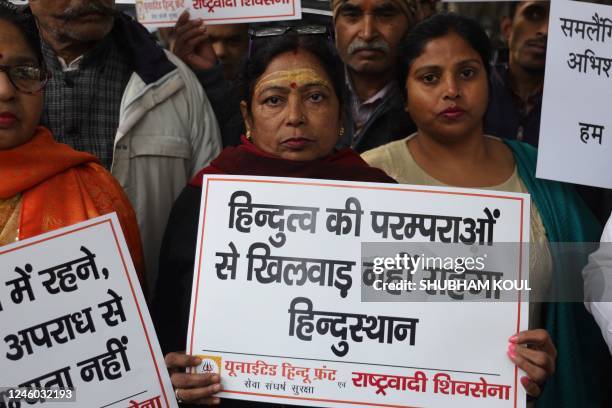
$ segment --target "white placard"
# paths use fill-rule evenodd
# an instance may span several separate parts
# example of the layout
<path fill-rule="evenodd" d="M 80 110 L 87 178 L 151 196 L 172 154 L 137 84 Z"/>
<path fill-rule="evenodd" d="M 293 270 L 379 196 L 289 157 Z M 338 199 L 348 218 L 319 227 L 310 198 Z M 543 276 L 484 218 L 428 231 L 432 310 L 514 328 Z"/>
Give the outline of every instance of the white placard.
<path fill-rule="evenodd" d="M 509 336 L 528 327 L 528 304 L 516 297 L 506 302 L 457 302 L 444 295 L 444 302 L 364 302 L 360 274 L 362 243 L 431 242 L 430 233 L 438 240 L 478 224 L 484 242 L 528 243 L 530 204 L 529 195 L 464 189 L 300 179 L 230 176 L 205 176 L 204 180 L 187 349 L 190 354 L 199 355 L 204 362 L 198 371 L 220 372 L 224 389 L 221 397 L 313 406 L 476 407 L 525 407 L 525 393 L 518 379 L 521 374 L 506 355 Z M 517 244 L 510 260 L 503 265 L 528 278 L 528 250 Z M 462 245 L 467 252 L 484 255 L 482 246 Z M 337 325 L 324 319 L 343 319 L 338 314 L 349 314 Z M 416 227 L 396 227 L 400 219 Z M 310 309 L 320 319 L 308 322 Z M 406 240 L 403 233 L 415 235 Z"/>
<path fill-rule="evenodd" d="M 139 22 L 148 28 L 159 27 L 173 27 L 178 19 L 182 12 L 186 10 L 189 0 L 136 0 L 135 3 L 136 16 Z"/>
<path fill-rule="evenodd" d="M 551 4 L 546 63 L 546 67 L 536 176 L 541 178 L 600 187 L 612 188 L 612 168 L 609 161 L 612 156 L 612 118 L 609 107 L 612 96 L 612 6 L 562 0 L 553 0 Z"/>
<path fill-rule="evenodd" d="M 72 390 L 73 401 L 58 400 L 58 396 L 67 396 L 66 392 L 46 392 L 46 401 L 57 408 L 86 407 L 134 408 L 143 407 L 177 407 L 169 377 L 120 225 L 115 214 L 110 214 L 0 248 L 0 264 L 2 268 L 0 290 L 0 331 L 1 387 L 60 388 Z M 4 399 L 15 395 L 14 389 L 3 389 Z M 45 396 L 39 392 L 32 396 Z M 22 401 L 20 406 L 30 406 Z"/>
<path fill-rule="evenodd" d="M 137 18 L 142 24 L 149 27 L 169 27 L 174 26 L 180 15 L 184 10 L 188 10 L 192 19 L 202 18 L 207 25 L 220 24 L 229 24 L 274 21 L 301 19 L 301 0 L 135 0 Z"/>

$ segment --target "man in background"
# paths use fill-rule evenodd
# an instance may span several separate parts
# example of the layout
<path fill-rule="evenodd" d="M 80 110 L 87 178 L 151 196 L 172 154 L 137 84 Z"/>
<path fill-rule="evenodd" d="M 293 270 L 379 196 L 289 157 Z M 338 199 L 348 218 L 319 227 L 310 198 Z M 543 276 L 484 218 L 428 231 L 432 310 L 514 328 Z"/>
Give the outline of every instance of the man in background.
<path fill-rule="evenodd" d="M 136 212 L 144 248 L 147 279 L 150 289 L 155 287 L 160 244 L 172 204 L 189 179 L 218 155 L 221 146 L 218 126 L 208 99 L 194 75 L 180 60 L 158 47 L 145 28 L 130 17 L 115 10 L 115 0 L 30 0 L 29 5 L 40 29 L 45 62 L 52 75 L 46 89 L 42 124 L 49 128 L 59 141 L 80 150 L 94 154 L 122 185 Z"/>
<path fill-rule="evenodd" d="M 359 152 L 362 152 L 404 137 L 415 131 L 416 127 L 404 109 L 403 91 L 404 85 L 402 78 L 399 83 L 396 74 L 399 45 L 416 21 L 417 6 L 415 0 L 332 0 L 331 4 L 338 52 L 346 67 L 346 81 L 344 135 L 340 138 L 339 147 L 351 147 Z"/>
<path fill-rule="evenodd" d="M 234 80 L 239 70 L 240 64 L 247 53 L 249 40 L 248 33 L 249 24 L 227 24 L 223 25 L 212 25 L 207 27 L 207 31 L 213 50 L 221 65 L 223 71 L 223 75 L 226 80 Z"/>
<path fill-rule="evenodd" d="M 240 145 L 240 137 L 244 132 L 244 126 L 239 108 L 239 98 L 234 92 L 232 82 L 236 79 L 242 60 L 246 57 L 249 41 L 248 32 L 249 24 L 205 25 L 202 18 L 190 20 L 189 14 L 186 10 L 180 17 L 175 26 L 176 37 L 172 51 L 193 70 L 210 99 L 217 119 L 221 127 L 222 142 L 223 147 Z"/>
<path fill-rule="evenodd" d="M 508 64 L 497 64 L 491 72 L 491 78 L 489 104 L 484 126 L 485 133 L 504 138 L 521 140 L 537 147 L 538 145 L 546 55 L 550 3 L 546 1 L 511 2 L 509 14 L 501 19 L 501 32 L 508 46 L 509 56 Z"/>

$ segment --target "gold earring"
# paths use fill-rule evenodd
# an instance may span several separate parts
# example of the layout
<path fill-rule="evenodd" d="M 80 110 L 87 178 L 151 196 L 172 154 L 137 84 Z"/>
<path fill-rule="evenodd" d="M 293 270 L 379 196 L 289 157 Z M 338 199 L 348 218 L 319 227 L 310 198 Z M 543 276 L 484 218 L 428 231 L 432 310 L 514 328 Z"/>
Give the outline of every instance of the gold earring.
<path fill-rule="evenodd" d="M 344 135 L 345 131 L 344 127 L 341 127 L 339 131 L 339 135 L 340 137 Z"/>
<path fill-rule="evenodd" d="M 246 132 L 246 136 L 247 140 L 251 141 L 252 139 L 252 137 L 250 129 L 247 129 Z"/>

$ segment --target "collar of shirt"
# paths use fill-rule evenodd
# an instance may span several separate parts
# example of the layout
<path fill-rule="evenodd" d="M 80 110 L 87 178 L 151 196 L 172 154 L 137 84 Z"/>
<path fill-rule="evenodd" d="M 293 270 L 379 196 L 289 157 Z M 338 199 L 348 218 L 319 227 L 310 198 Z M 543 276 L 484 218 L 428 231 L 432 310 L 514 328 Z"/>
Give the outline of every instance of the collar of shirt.
<path fill-rule="evenodd" d="M 387 96 L 394 85 L 393 81 L 390 82 L 368 99 L 362 102 L 357 95 L 354 89 L 350 75 L 347 70 L 346 75 L 346 82 L 349 92 L 351 115 L 357 129 L 359 129 L 368 121 L 375 109 L 386 96 Z"/>
<path fill-rule="evenodd" d="M 77 71 L 79 69 L 80 65 L 84 58 L 83 54 L 68 64 L 65 61 L 62 57 L 58 56 L 57 58 L 61 67 L 62 71 L 65 72 Z"/>
<path fill-rule="evenodd" d="M 49 44 L 44 41 L 41 41 L 42 49 L 44 58 L 49 68 L 62 71 L 63 72 L 72 72 L 77 71 L 83 67 L 103 61 L 109 52 L 113 40 L 110 33 L 89 51 L 68 63 L 61 57 L 55 53 Z"/>

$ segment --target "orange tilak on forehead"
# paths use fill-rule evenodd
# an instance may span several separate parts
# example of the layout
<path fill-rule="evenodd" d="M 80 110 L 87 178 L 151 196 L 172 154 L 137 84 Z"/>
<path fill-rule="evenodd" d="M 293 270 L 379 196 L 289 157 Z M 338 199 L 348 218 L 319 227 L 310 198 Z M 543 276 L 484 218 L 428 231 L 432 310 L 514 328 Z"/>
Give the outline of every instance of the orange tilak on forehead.
<path fill-rule="evenodd" d="M 331 88 L 330 84 L 324 79 L 314 70 L 306 67 L 305 69 L 283 70 L 271 73 L 260 79 L 255 86 L 255 94 L 265 87 L 272 86 L 289 86 L 292 90 L 304 85 L 319 85 Z"/>

